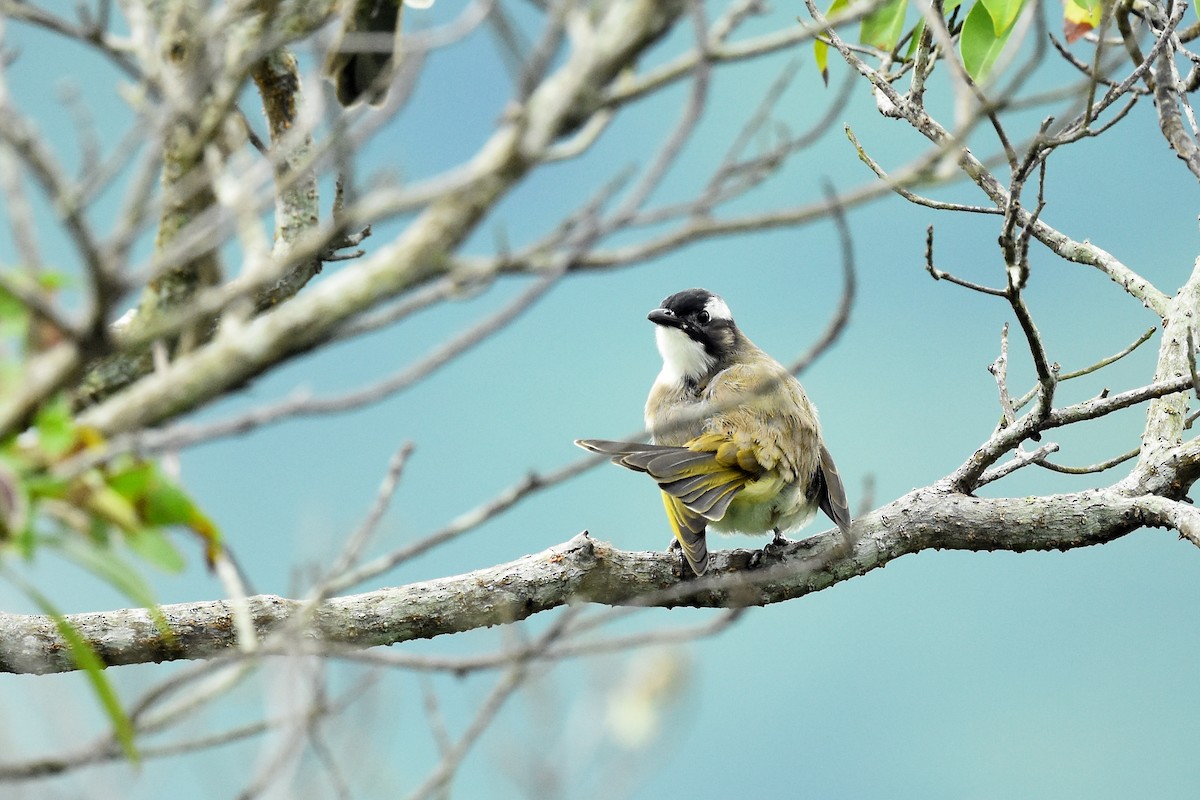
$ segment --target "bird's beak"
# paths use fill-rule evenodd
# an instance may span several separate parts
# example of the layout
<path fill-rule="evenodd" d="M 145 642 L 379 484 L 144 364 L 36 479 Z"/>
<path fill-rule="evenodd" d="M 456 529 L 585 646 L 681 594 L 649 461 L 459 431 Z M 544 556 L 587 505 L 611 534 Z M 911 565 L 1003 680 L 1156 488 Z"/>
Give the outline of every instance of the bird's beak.
<path fill-rule="evenodd" d="M 682 329 L 685 323 L 671 311 L 664 308 L 657 308 L 648 313 L 647 319 L 657 325 Z"/>

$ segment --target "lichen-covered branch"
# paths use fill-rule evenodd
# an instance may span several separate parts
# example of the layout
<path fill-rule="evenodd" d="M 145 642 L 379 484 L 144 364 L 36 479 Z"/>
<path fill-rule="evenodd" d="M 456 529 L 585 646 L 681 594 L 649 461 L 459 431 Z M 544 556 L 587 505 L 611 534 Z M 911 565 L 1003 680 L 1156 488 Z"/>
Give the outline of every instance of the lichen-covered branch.
<path fill-rule="evenodd" d="M 249 380 L 280 361 L 318 345 L 346 320 L 389 298 L 448 272 L 450 255 L 498 199 L 535 166 L 557 138 L 598 108 L 603 99 L 595 92 L 667 30 L 681 12 L 684 4 L 628 0 L 610 6 L 594 28 L 592 46 L 573 50 L 571 57 L 533 92 L 522 112 L 502 124 L 470 163 L 468 181 L 436 198 L 394 243 L 377 251 L 372 257 L 336 275 L 271 312 L 241 324 L 225 326 L 204 348 L 180 357 L 163 370 L 145 378 L 83 415 L 86 422 L 109 434 L 153 424 L 197 406 Z"/>
<path fill-rule="evenodd" d="M 284 257 L 303 234 L 316 228 L 319 222 L 319 197 L 316 172 L 309 163 L 313 142 L 311 134 L 299 125 L 299 103 L 301 88 L 301 77 L 295 56 L 284 48 L 278 48 L 255 65 L 252 76 L 258 89 L 269 125 L 272 148 L 280 151 L 274 160 L 278 184 L 275 205 L 275 238 L 274 255 Z M 302 259 L 258 296 L 256 306 L 265 308 L 288 299 L 303 287 L 321 268 L 320 257 Z"/>

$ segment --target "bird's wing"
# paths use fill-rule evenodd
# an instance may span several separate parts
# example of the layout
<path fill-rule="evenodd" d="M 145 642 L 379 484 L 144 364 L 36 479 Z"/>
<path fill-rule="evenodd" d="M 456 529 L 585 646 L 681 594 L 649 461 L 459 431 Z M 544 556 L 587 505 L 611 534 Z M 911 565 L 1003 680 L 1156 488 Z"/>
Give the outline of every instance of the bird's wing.
<path fill-rule="evenodd" d="M 720 434 L 705 434 L 688 442 L 686 446 L 672 446 L 598 440 L 579 440 L 575 443 L 586 449 L 611 456 L 614 463 L 633 470 L 649 474 L 666 494 L 676 499 L 691 512 L 711 521 L 721 520 L 737 492 L 757 476 L 753 456 Z"/>
<path fill-rule="evenodd" d="M 819 505 L 821 509 L 839 528 L 845 534 L 849 534 L 851 525 L 851 516 L 845 491 L 840 475 L 827 448 L 822 444 L 820 450 L 820 462 L 819 471 L 823 484 L 819 494 Z"/>

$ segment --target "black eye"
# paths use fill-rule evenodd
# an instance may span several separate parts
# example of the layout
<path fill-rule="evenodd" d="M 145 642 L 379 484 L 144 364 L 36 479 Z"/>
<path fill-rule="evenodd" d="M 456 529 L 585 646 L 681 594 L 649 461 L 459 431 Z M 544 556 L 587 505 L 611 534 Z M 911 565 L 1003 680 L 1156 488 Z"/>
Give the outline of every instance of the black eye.
<path fill-rule="evenodd" d="M 696 318 L 698 323 L 702 325 L 709 323 L 711 318 L 709 312 L 703 310 L 698 313 Z"/>

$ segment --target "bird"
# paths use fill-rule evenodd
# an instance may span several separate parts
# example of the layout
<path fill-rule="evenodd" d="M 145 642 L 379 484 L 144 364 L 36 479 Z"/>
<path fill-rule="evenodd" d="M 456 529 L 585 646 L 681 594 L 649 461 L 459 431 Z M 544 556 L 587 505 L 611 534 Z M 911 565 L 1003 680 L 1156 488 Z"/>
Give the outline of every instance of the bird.
<path fill-rule="evenodd" d="M 707 289 L 691 288 L 668 296 L 648 314 L 663 364 L 646 401 L 644 416 L 652 444 L 581 438 L 574 443 L 590 451 L 610 456 L 614 464 L 647 474 L 658 483 L 674 539 L 694 574 L 702 577 L 708 568 L 707 527 L 725 533 L 774 534 L 773 544 L 785 543 L 784 533 L 809 523 L 819 507 L 848 537 L 852 521 L 842 480 L 821 434 L 816 409 L 792 373 L 757 346 L 739 329 L 725 300 Z"/>
<path fill-rule="evenodd" d="M 325 63 L 325 72 L 334 84 L 336 97 L 342 106 L 350 107 L 364 100 L 373 107 L 382 104 L 385 99 L 399 59 L 403 12 L 403 0 L 345 0 L 342 11 L 342 30 L 338 40 L 330 50 Z M 417 3 L 418 7 L 425 7 L 429 3 Z"/>

